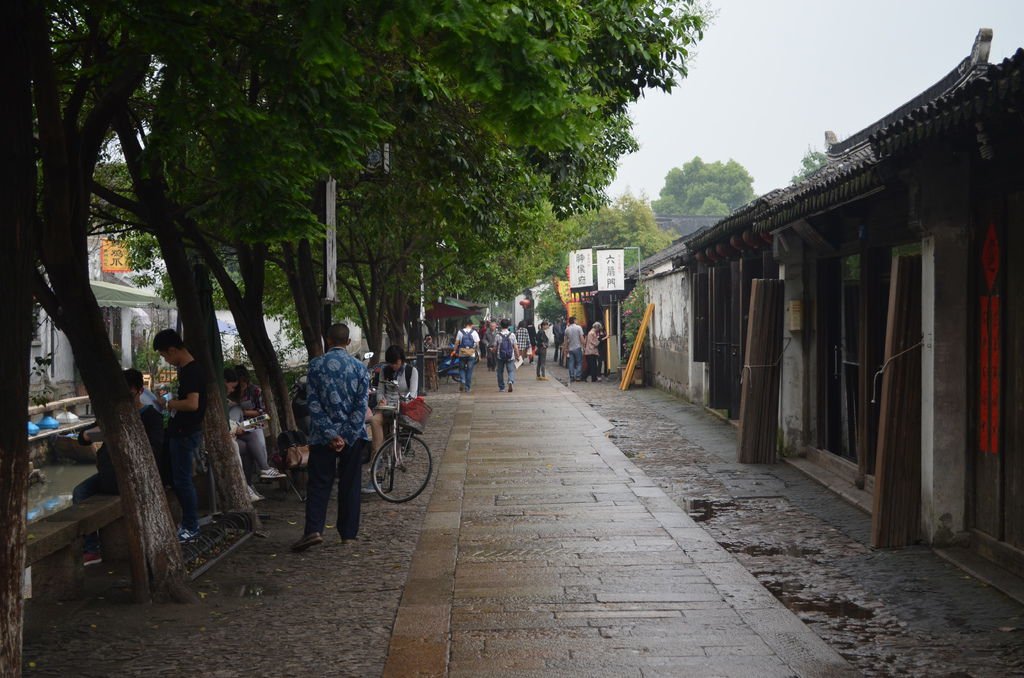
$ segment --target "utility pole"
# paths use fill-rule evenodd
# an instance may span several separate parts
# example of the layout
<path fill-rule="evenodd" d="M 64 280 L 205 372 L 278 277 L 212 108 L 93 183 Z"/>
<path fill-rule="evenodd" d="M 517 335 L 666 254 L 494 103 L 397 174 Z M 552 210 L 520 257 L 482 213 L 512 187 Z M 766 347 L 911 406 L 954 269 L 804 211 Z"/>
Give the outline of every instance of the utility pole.
<path fill-rule="evenodd" d="M 332 323 L 332 305 L 336 300 L 336 284 L 337 254 L 336 231 L 337 225 L 336 210 L 337 182 L 333 177 L 317 182 L 315 194 L 315 205 L 318 218 L 325 226 L 325 235 L 323 251 L 322 310 L 322 330 L 326 346 L 326 334 Z"/>

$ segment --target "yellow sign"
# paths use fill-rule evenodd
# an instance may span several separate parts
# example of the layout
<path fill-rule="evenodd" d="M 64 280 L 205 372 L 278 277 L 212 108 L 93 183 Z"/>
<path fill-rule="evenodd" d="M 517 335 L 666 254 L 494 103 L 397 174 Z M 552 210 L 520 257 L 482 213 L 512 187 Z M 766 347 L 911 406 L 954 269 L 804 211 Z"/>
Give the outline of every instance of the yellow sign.
<path fill-rule="evenodd" d="M 127 273 L 132 272 L 128 262 L 128 254 L 127 249 L 123 244 L 104 238 L 101 242 L 101 268 L 102 272 L 116 273 Z"/>

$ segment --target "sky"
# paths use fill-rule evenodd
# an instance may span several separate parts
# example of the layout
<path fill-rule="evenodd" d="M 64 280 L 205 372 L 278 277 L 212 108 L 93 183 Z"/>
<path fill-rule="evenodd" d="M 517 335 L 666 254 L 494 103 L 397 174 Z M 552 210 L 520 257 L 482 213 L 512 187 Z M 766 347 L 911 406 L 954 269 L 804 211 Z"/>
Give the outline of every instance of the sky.
<path fill-rule="evenodd" d="M 613 199 L 627 190 L 657 199 L 667 172 L 699 155 L 705 162 L 736 160 L 750 171 L 757 195 L 788 185 L 808 147 L 824 151 L 824 131 L 835 130 L 840 140 L 863 129 L 933 85 L 969 54 L 979 27 L 994 29 L 990 62 L 997 63 L 1024 46 L 1024 0 L 722 0 L 708 0 L 717 15 L 688 62 L 689 74 L 671 94 L 652 92 L 630 107 L 640 151 L 621 158 L 617 176 L 607 192 Z"/>

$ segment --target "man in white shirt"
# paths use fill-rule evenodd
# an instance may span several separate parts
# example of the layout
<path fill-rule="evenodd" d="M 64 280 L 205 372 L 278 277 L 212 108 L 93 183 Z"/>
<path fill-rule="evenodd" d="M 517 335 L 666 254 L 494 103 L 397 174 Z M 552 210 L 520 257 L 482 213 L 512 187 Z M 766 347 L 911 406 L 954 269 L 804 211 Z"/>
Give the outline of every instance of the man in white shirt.
<path fill-rule="evenodd" d="M 563 343 L 568 356 L 568 363 L 569 379 L 570 383 L 582 380 L 583 343 L 584 335 L 582 328 L 576 324 L 576 320 L 575 316 L 571 316 L 566 327 Z"/>
<path fill-rule="evenodd" d="M 472 320 L 467 320 L 462 330 L 457 333 L 455 340 L 455 350 L 461 362 L 461 369 L 462 383 L 459 389 L 467 394 L 471 392 L 473 370 L 477 361 L 480 341 L 479 334 L 473 328 Z"/>

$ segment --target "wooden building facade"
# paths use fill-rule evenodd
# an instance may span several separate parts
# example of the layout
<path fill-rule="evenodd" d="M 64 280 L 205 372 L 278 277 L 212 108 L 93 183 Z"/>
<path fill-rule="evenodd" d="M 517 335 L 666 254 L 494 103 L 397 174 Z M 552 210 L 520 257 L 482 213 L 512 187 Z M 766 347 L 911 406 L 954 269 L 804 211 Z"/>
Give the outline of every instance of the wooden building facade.
<path fill-rule="evenodd" d="M 934 86 L 847 140 L 829 144 L 827 165 L 800 183 L 769 193 L 687 239 L 673 260 L 689 291 L 688 335 L 695 375 L 701 363 L 707 381 L 699 400 L 737 419 L 744 370 L 751 281 L 760 277 L 784 280 L 785 297 L 778 418 L 782 454 L 812 457 L 873 495 L 874 541 L 882 547 L 920 541 L 934 545 L 965 544 L 1010 569 L 1024 575 L 1024 167 L 1024 50 L 999 64 L 987 63 L 991 31 L 982 30 L 970 55 Z"/>

